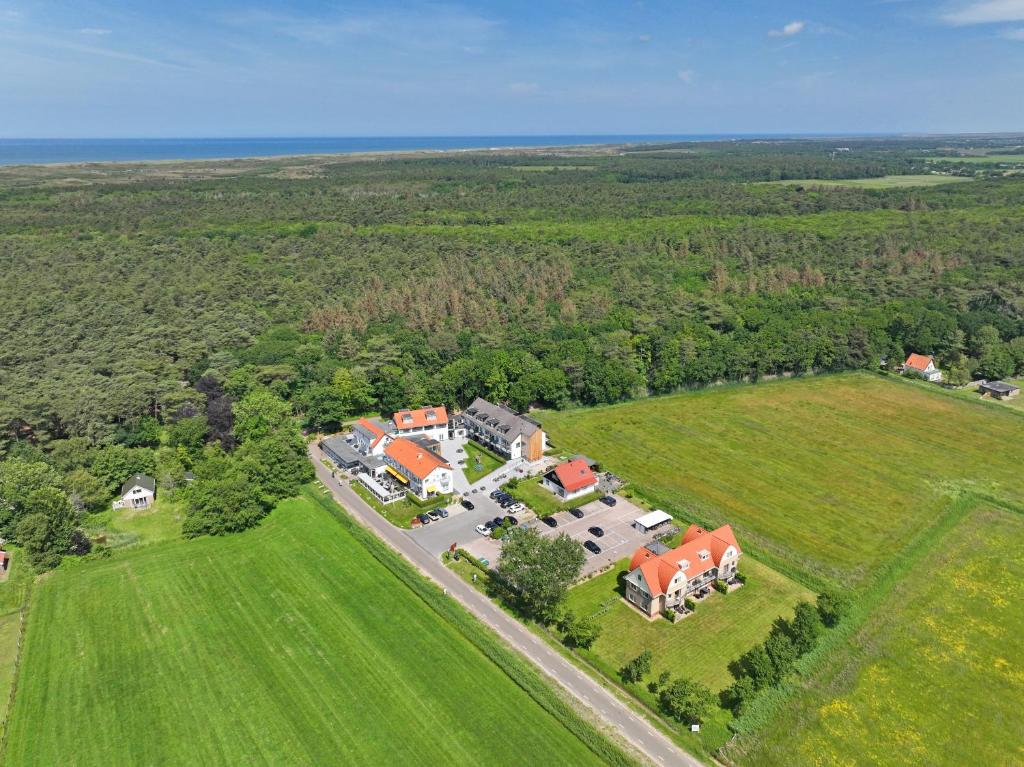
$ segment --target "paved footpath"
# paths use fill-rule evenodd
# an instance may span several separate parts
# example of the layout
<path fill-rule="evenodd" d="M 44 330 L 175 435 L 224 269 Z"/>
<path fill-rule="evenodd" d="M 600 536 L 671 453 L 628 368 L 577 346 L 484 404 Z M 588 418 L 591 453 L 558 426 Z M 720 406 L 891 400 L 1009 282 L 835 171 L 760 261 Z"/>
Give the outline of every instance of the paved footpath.
<path fill-rule="evenodd" d="M 401 529 L 393 526 L 350 489 L 333 478 L 322 462 L 322 454 L 313 442 L 308 450 L 319 480 L 330 489 L 338 503 L 363 525 L 372 531 L 424 574 L 439 585 L 516 650 L 529 659 L 546 675 L 560 685 L 653 762 L 664 767 L 677 766 L 702 767 L 702 763 L 676 746 L 664 735 L 589 676 L 555 651 L 544 641 L 498 607 L 488 598 L 442 564 L 439 558 L 432 557 Z"/>

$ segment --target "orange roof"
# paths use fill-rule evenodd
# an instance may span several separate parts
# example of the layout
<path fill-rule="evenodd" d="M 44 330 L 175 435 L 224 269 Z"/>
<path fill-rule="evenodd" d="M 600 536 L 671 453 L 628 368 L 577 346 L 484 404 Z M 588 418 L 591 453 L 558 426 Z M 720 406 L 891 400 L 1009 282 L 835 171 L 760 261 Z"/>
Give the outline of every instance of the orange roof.
<path fill-rule="evenodd" d="M 568 494 L 596 484 L 597 480 L 587 462 L 581 458 L 564 462 L 555 467 L 554 472 L 560 483 Z"/>
<path fill-rule="evenodd" d="M 421 480 L 425 479 L 438 467 L 451 468 L 449 464 L 434 453 L 422 447 L 409 439 L 396 438 L 385 448 L 384 453 Z"/>
<path fill-rule="evenodd" d="M 399 430 L 442 425 L 448 423 L 448 416 L 445 406 L 419 408 L 415 410 L 401 410 L 393 414 L 393 421 Z"/>
<path fill-rule="evenodd" d="M 932 356 L 923 355 L 911 353 L 905 362 L 905 366 L 914 369 L 922 371 L 926 370 L 929 364 L 934 364 L 934 360 Z"/>
<path fill-rule="evenodd" d="M 640 547 L 634 552 L 630 565 L 631 572 L 639 568 L 646 582 L 652 596 L 659 596 L 667 590 L 672 579 L 683 567 L 687 580 L 691 579 L 719 565 L 726 550 L 730 546 L 741 552 L 730 526 L 726 525 L 710 532 L 691 524 L 683 537 L 683 542 L 676 548 L 661 555 L 656 555 L 645 547 Z M 702 553 L 706 554 L 705 559 L 700 558 Z"/>
<path fill-rule="evenodd" d="M 381 428 L 367 418 L 360 418 L 356 423 L 373 433 L 375 438 L 369 447 L 375 447 L 386 434 Z"/>

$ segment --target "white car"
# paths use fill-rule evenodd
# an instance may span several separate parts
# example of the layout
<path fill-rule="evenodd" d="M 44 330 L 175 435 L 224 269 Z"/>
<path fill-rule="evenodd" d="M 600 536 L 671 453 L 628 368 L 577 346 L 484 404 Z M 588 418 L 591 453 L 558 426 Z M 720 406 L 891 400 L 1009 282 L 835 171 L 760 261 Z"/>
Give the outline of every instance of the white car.
<path fill-rule="evenodd" d="M 518 513 L 522 511 L 527 507 L 522 503 L 515 503 L 507 510 L 511 513 Z"/>
<path fill-rule="evenodd" d="M 490 535 L 490 531 L 482 524 L 475 526 L 475 532 L 481 535 L 487 536 Z"/>

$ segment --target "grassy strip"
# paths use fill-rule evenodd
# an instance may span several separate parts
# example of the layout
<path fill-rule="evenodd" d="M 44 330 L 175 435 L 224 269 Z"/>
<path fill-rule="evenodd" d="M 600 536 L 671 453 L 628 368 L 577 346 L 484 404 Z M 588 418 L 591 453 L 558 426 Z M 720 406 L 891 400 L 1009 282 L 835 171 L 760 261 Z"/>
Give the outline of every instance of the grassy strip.
<path fill-rule="evenodd" d="M 467 480 L 471 485 L 505 465 L 506 460 L 476 441 L 470 440 L 465 445 L 466 465 L 462 470 Z M 476 471 L 473 467 L 474 463 L 473 458 L 474 453 L 480 453 L 481 463 L 483 467 L 481 471 Z"/>
<path fill-rule="evenodd" d="M 2 724 L 0 722 L 0 764 L 5 763 L 5 757 L 7 748 L 10 717 L 16 695 L 28 620 L 28 613 L 30 605 L 34 579 L 30 579 L 25 587 L 21 604 L 17 611 L 19 624 L 17 629 L 18 635 L 16 642 L 14 659 L 9 692 L 3 712 Z"/>
<path fill-rule="evenodd" d="M 410 494 L 406 495 L 404 499 L 387 505 L 383 504 L 376 498 L 358 481 L 352 481 L 350 486 L 356 494 L 383 517 L 397 527 L 410 530 L 412 519 L 421 513 L 445 506 L 451 502 L 450 496 L 439 496 L 423 501 Z"/>
<path fill-rule="evenodd" d="M 541 478 L 538 477 L 519 481 L 515 489 L 505 488 L 516 500 L 525 504 L 536 513 L 538 517 L 547 517 L 575 507 L 580 507 L 603 496 L 602 492 L 594 492 L 564 503 L 559 502 L 555 495 L 540 485 Z"/>
<path fill-rule="evenodd" d="M 431 583 L 397 555 L 383 542 L 356 522 L 332 500 L 308 488 L 303 492 L 327 511 L 384 566 L 432 609 L 456 628 L 478 649 L 594 753 L 610 765 L 636 765 L 636 761 L 585 719 L 516 653 L 502 643 L 496 636 L 453 600 L 446 597 Z"/>
<path fill-rule="evenodd" d="M 872 584 L 854 603 L 849 615 L 834 629 L 827 631 L 812 650 L 798 660 L 794 668 L 797 673 L 778 686 L 762 693 L 754 700 L 742 717 L 733 721 L 729 728 L 741 735 L 748 734 L 767 726 L 777 712 L 801 686 L 800 679 L 816 673 L 860 629 L 896 586 L 954 528 L 983 500 L 977 494 L 965 493 L 953 500 L 936 522 L 925 530 L 904 550 L 903 554 L 878 573 Z"/>

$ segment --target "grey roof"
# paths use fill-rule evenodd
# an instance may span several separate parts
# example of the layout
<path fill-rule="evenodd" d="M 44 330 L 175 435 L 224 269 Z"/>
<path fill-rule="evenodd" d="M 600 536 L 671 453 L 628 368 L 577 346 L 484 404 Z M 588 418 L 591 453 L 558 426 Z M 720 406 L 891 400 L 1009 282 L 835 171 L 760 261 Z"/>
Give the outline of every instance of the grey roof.
<path fill-rule="evenodd" d="M 390 421 L 386 422 L 379 418 L 370 418 L 365 420 L 367 420 L 386 434 L 392 433 L 395 429 L 394 424 Z M 357 422 L 352 427 L 353 431 L 357 431 L 371 441 L 376 439 L 377 435 L 369 429 Z"/>
<path fill-rule="evenodd" d="M 500 434 L 506 439 L 510 441 L 520 434 L 525 437 L 529 437 L 541 428 L 539 423 L 527 417 L 520 415 L 503 405 L 495 405 L 481 398 L 477 397 L 470 406 L 463 412 L 463 416 L 478 425 L 482 425 L 489 430 Z"/>
<path fill-rule="evenodd" d="M 659 541 L 654 541 L 645 545 L 646 549 L 652 552 L 655 556 L 659 556 L 672 550 L 667 546 Z"/>
<path fill-rule="evenodd" d="M 121 495 L 124 495 L 137 485 L 152 492 L 156 491 L 156 480 L 152 477 L 142 474 L 136 474 L 129 480 L 124 483 L 121 488 Z"/>
<path fill-rule="evenodd" d="M 1010 393 L 1019 389 L 1019 387 L 1000 381 L 992 381 L 981 384 L 981 388 L 987 389 L 994 392 L 1004 393 Z"/>

